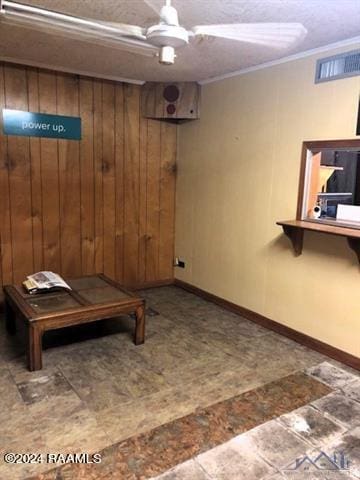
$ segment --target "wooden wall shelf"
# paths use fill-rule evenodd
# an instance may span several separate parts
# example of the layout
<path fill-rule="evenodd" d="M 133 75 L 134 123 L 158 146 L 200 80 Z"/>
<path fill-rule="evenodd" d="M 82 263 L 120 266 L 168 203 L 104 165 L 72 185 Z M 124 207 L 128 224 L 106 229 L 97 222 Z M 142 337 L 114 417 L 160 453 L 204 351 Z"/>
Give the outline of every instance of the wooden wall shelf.
<path fill-rule="evenodd" d="M 282 226 L 284 233 L 288 236 L 292 243 L 295 254 L 295 256 L 301 255 L 303 246 L 303 238 L 305 230 L 346 237 L 350 248 L 354 251 L 360 264 L 360 229 L 349 228 L 308 221 L 298 220 L 289 220 L 287 221 L 278 221 L 276 224 Z"/>

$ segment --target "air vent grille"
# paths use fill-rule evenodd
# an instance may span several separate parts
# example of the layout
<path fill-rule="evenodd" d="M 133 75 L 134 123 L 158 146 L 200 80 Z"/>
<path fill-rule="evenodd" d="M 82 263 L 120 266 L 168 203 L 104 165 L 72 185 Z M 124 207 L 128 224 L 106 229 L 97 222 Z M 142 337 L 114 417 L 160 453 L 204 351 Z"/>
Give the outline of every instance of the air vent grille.
<path fill-rule="evenodd" d="M 317 61 L 315 83 L 327 81 L 343 78 L 360 75 L 360 50 L 357 50 L 334 56 L 321 59 Z"/>

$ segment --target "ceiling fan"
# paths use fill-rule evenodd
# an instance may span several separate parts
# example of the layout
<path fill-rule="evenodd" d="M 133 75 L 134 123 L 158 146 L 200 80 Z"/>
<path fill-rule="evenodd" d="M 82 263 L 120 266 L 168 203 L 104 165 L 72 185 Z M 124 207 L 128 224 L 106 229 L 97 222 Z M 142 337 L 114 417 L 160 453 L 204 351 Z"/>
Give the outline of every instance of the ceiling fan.
<path fill-rule="evenodd" d="M 177 11 L 171 4 L 171 0 L 166 0 L 165 4 L 161 9 L 158 23 L 148 28 L 112 22 L 108 22 L 73 16 L 33 6 L 6 0 L 0 0 L 0 21 L 9 22 L 24 26 L 28 28 L 54 31 L 58 34 L 112 45 L 127 51 L 143 55 L 158 56 L 161 64 L 172 65 L 175 61 L 175 50 L 185 46 L 191 41 L 201 38 L 219 37 L 236 41 L 261 45 L 276 48 L 286 48 L 302 40 L 308 32 L 301 23 L 262 23 L 205 25 L 195 26 L 188 30 L 179 24 Z"/>

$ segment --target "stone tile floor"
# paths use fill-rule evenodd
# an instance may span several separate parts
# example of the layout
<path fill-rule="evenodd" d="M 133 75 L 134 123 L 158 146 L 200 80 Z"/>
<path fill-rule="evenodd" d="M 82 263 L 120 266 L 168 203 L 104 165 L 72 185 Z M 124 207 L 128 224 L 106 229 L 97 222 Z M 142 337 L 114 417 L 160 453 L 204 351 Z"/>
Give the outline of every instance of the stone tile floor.
<path fill-rule="evenodd" d="M 59 452 L 96 452 L 112 444 L 147 431 L 202 408 L 266 384 L 297 371 L 317 366 L 325 357 L 176 287 L 163 287 L 142 292 L 149 306 L 160 314 L 147 317 L 146 344 L 136 347 L 132 342 L 134 322 L 130 316 L 85 327 L 66 330 L 55 336 L 48 335 L 45 341 L 51 347 L 44 351 L 44 370 L 37 372 L 27 372 L 21 332 L 15 337 L 8 337 L 0 321 L 0 418 L 1 432 L 0 455 L 0 480 L 17 480 L 47 469 L 48 465 L 6 465 L 2 459 L 4 451 Z M 357 394 L 356 385 L 345 382 L 352 411 L 357 415 L 354 398 Z M 324 411 L 332 412 L 331 403 L 321 405 Z M 348 428 L 349 424 L 344 418 L 339 422 Z M 314 371 L 314 377 L 321 377 L 322 373 Z"/>
<path fill-rule="evenodd" d="M 60 466 L 46 473 L 35 476 L 30 480 L 66 480 L 74 478 L 78 480 L 141 480 L 158 475 L 177 465 L 226 442 L 236 436 L 266 422 L 323 397 L 332 391 L 332 389 L 303 372 L 297 372 L 262 386 L 201 409 L 190 414 L 159 426 L 146 432 L 117 443 L 101 451 L 102 464 L 92 465 L 69 465 Z"/>
<path fill-rule="evenodd" d="M 352 374 L 327 362 L 318 365 L 307 369 L 307 373 L 333 388 L 335 391 L 307 405 L 254 428 L 177 466 L 152 480 L 178 480 L 182 479 L 205 480 L 275 480 L 288 479 L 311 480 L 323 479 L 330 480 L 360 479 L 360 422 L 358 414 L 360 407 L 360 382 L 358 374 Z M 308 460 L 302 462 L 306 455 Z"/>

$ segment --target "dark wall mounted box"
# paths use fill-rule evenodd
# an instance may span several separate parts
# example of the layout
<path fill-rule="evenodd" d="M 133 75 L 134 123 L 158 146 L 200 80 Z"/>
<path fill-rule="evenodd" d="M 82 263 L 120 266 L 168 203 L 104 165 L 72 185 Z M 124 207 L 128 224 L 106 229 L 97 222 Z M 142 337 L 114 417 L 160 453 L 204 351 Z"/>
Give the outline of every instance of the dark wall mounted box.
<path fill-rule="evenodd" d="M 164 119 L 172 121 L 197 119 L 200 115 L 200 85 L 196 82 L 173 82 L 169 83 L 147 82 L 142 86 L 141 99 L 141 110 L 142 114 L 145 118 L 160 119 Z"/>

